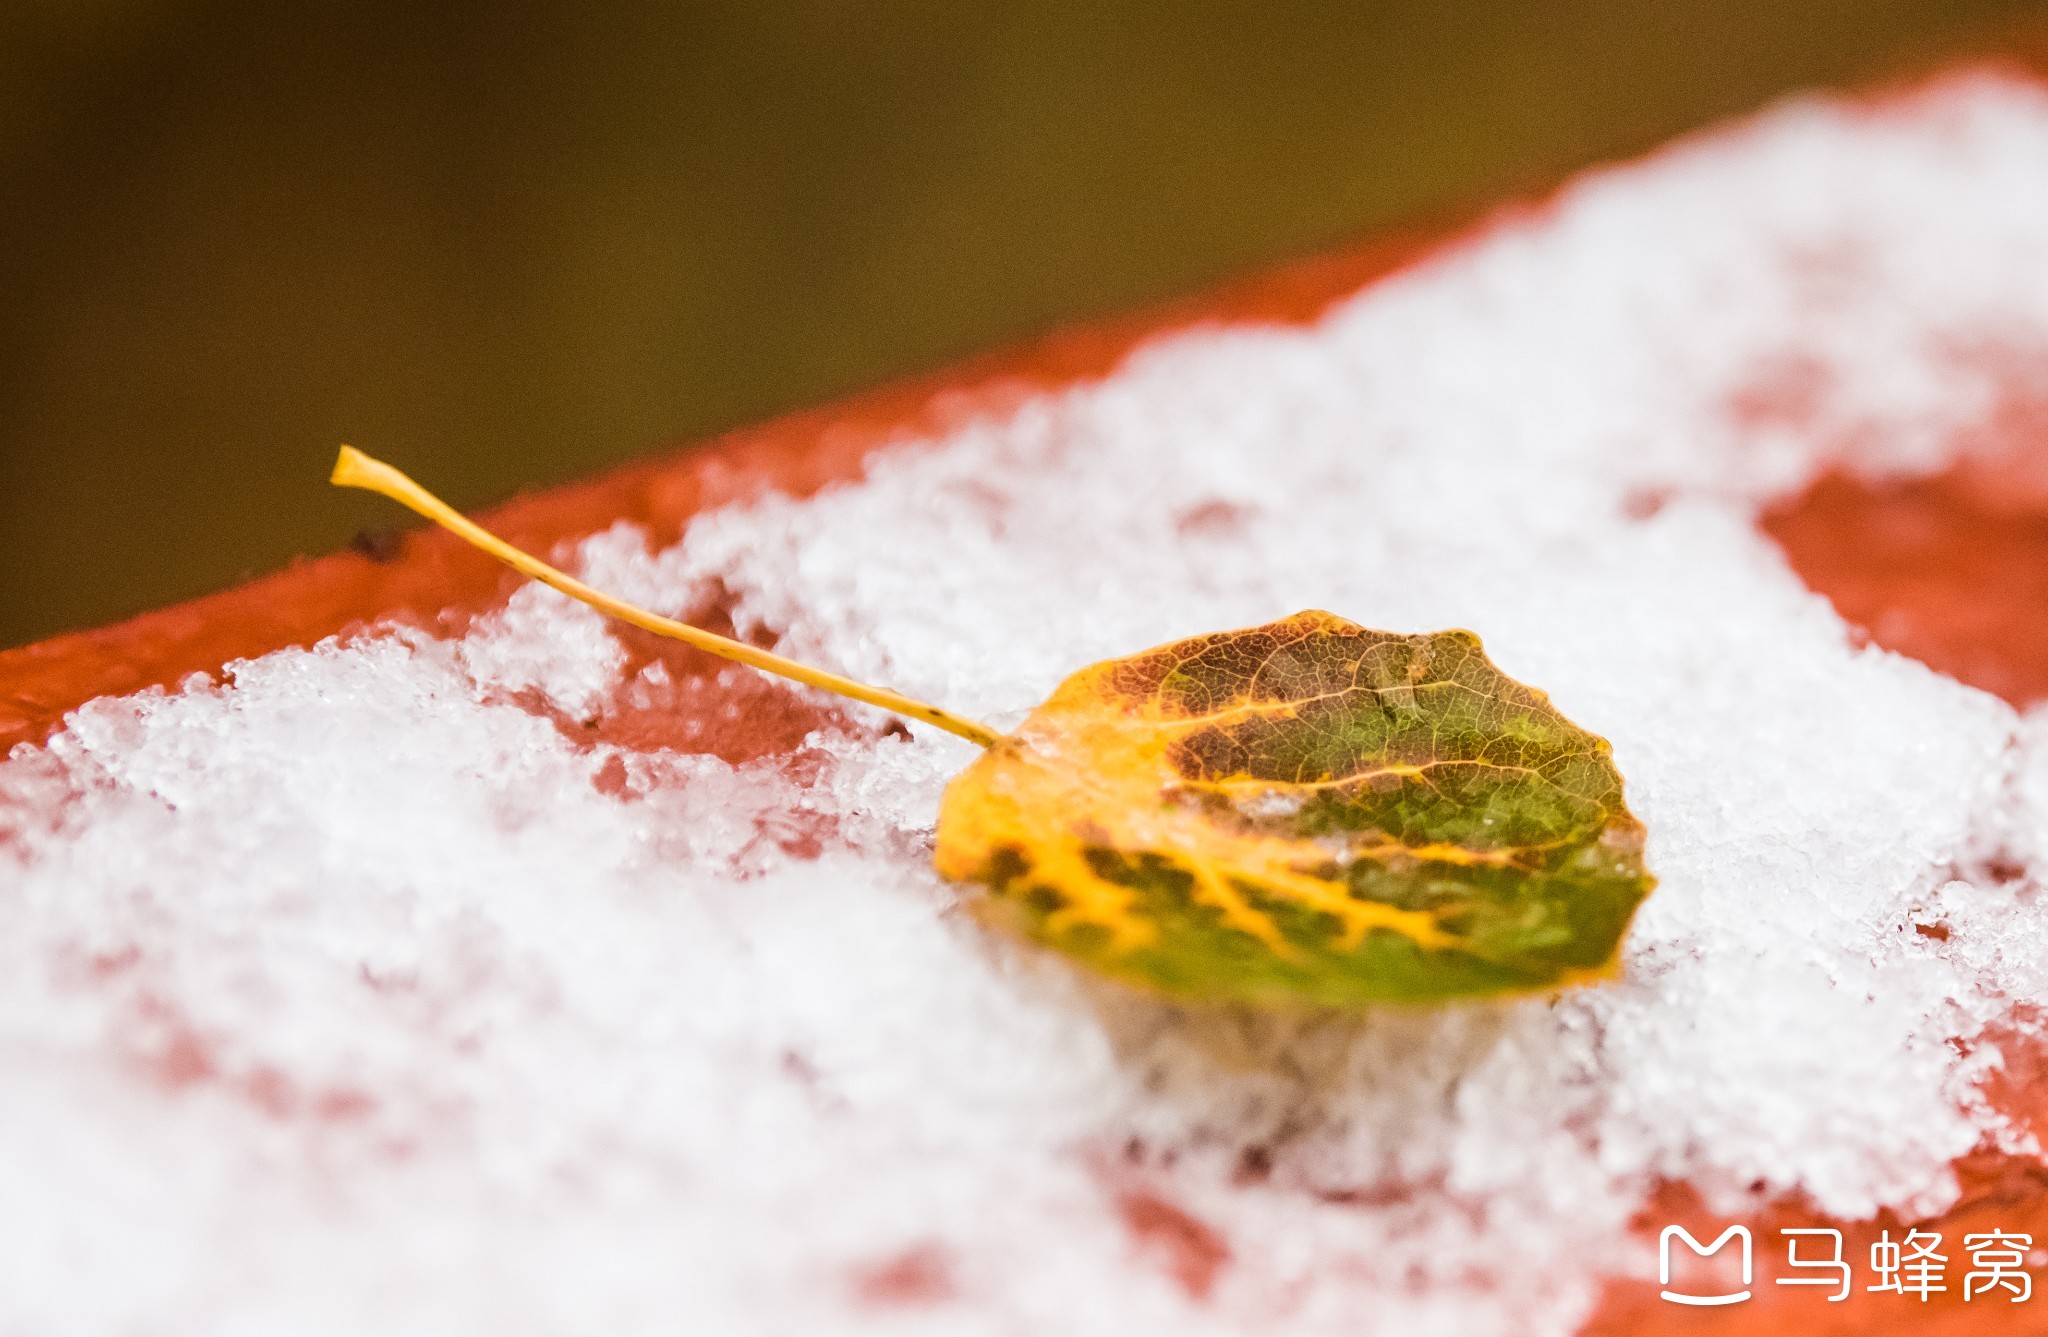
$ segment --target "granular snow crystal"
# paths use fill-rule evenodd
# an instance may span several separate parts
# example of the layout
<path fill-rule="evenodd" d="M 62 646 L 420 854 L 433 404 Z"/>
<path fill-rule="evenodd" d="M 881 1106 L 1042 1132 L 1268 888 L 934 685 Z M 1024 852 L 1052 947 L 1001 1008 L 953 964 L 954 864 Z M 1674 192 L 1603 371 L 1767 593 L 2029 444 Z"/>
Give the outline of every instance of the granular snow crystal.
<path fill-rule="evenodd" d="M 534 586 L 454 639 L 393 627 L 266 656 L 168 691 L 96 700 L 0 765 L 0 1322 L 4 1333 L 1205 1333 L 1568 1334 L 1610 1277 L 1644 1271 L 1630 1219 L 1661 1180 L 1685 1180 L 1722 1212 L 1795 1195 L 1837 1218 L 1941 1209 L 1970 1148 L 2040 1149 L 1978 1094 L 1998 1047 L 2048 1009 L 2047 914 L 2022 880 L 1985 873 L 2048 852 L 2048 730 L 1996 699 L 1857 639 L 1754 527 L 1757 508 L 1833 466 L 1893 475 L 1940 469 L 2000 405 L 1999 365 L 2048 353 L 2048 92 L 1974 75 L 1875 107 L 1804 100 L 1577 185 L 1355 296 L 1309 328 L 1207 327 L 1152 341 L 1109 375 L 878 453 L 859 483 L 705 513 L 664 552 L 626 524 L 585 540 L 575 564 L 596 586 L 677 614 L 717 592 L 786 653 L 1007 726 L 1084 663 L 1313 607 L 1396 632 L 1471 627 L 1500 666 L 1612 743 L 1661 884 L 1637 916 L 1618 983 L 1541 998 L 1339 1017 L 1175 1008 L 983 932 L 929 867 L 938 794 L 972 747 L 931 731 L 823 726 L 797 754 L 740 760 L 577 737 L 561 721 L 674 691 L 660 662 L 636 666 L 598 615 Z"/>

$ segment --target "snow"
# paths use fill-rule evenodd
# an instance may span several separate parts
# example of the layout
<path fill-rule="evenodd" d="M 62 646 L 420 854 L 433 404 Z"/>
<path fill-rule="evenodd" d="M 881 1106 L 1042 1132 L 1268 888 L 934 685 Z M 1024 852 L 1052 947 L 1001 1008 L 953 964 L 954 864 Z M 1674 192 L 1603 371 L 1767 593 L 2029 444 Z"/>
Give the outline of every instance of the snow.
<path fill-rule="evenodd" d="M 454 641 L 398 628 L 233 665 L 221 679 L 90 704 L 0 773 L 0 1331 L 290 1333 L 1569 1333 L 1610 1275 L 1647 1275 L 1628 1222 L 1660 1177 L 1687 1179 L 1722 1212 L 1792 1193 L 1839 1217 L 1941 1208 L 1955 1193 L 1949 1162 L 1979 1143 L 2037 1150 L 1974 1093 L 2006 1035 L 2048 1003 L 2043 906 L 1990 865 L 2048 857 L 2048 725 L 1901 657 L 1862 647 L 1753 528 L 1755 508 L 1837 460 L 1875 472 L 1938 468 L 1997 410 L 2010 356 L 2048 354 L 2048 93 L 1974 76 L 1877 108 L 1804 100 L 1608 172 L 1358 295 L 1312 328 L 1203 328 L 1151 343 L 1109 377 L 878 455 L 860 484 L 708 513 L 664 553 L 623 525 L 581 545 L 586 579 L 673 612 L 727 589 L 738 624 L 776 629 L 783 651 L 1009 726 L 1077 666 L 1177 637 L 1320 607 L 1389 630 L 1473 627 L 1498 663 L 1613 743 L 1661 883 L 1634 925 L 1622 982 L 1559 997 L 1345 1018 L 1188 1011 L 1126 993 L 980 930 L 927 866 L 938 793 L 972 748 L 952 737 L 819 732 L 802 767 L 575 744 L 520 697 L 537 691 L 572 718 L 628 688 L 626 656 L 595 614 L 534 587 Z M 1133 1230 L 1137 1197 L 1186 1213 L 1184 1228 Z M 800 817 L 821 833 L 815 858 L 763 836 Z"/>

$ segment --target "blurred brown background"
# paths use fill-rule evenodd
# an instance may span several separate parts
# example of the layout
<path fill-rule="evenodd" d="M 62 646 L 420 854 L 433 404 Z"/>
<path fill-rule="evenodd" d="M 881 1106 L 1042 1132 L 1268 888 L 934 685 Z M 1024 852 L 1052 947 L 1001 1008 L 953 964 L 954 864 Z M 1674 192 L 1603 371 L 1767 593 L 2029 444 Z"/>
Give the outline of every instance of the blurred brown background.
<path fill-rule="evenodd" d="M 2040 10 L 2011 0 L 1382 0 L 1136 0 L 1132 3 L 549 0 L 331 5 L 230 0 L 4 0 L 0 29 L 0 644 L 20 643 L 206 591 L 395 520 L 390 504 L 324 486 L 335 445 L 344 439 L 394 459 L 459 505 L 474 506 L 1068 321 L 1173 294 L 1439 206 L 1485 198 L 1655 141 L 1802 85 L 1868 77 L 1974 43 Z"/>

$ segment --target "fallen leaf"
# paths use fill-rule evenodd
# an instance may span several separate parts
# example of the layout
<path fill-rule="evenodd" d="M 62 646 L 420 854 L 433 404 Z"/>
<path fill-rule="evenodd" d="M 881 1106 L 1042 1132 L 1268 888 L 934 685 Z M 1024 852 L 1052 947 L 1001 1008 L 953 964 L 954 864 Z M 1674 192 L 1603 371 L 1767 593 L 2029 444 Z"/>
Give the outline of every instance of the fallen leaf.
<path fill-rule="evenodd" d="M 949 785 L 941 805 L 934 860 L 941 875 L 984 888 L 975 905 L 989 921 L 1125 981 L 1186 1000 L 1294 1007 L 1350 1007 L 1551 990 L 1611 976 L 1630 917 L 1654 884 L 1643 863 L 1644 826 L 1627 810 L 1607 742 L 1568 721 L 1543 694 L 1499 672 L 1470 631 L 1404 635 L 1375 631 L 1316 610 L 1250 629 L 1201 636 L 1080 670 L 1008 735 L 923 702 L 839 677 L 621 602 L 495 539 L 395 470 L 344 447 L 333 481 L 388 494 L 531 576 L 624 620 L 746 664 L 928 722 L 988 748 Z"/>
<path fill-rule="evenodd" d="M 1643 826 L 1628 812 L 1607 742 L 1568 722 L 1543 694 L 1501 674 L 1469 631 L 1394 636 L 1312 610 L 1265 626 L 1204 636 L 1082 669 L 950 784 L 941 807 L 935 860 L 942 875 L 987 886 L 981 907 L 989 919 L 1107 973 L 1187 999 L 1344 1006 L 1554 988 L 1609 974 L 1630 916 L 1654 883 L 1642 865 Z"/>

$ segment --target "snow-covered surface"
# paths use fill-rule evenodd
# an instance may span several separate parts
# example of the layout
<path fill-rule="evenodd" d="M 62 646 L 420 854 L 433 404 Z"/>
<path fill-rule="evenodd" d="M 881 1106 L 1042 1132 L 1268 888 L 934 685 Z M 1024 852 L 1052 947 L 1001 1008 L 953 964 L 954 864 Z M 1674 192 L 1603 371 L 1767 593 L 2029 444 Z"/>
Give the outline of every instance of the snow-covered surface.
<path fill-rule="evenodd" d="M 0 1329 L 8 1333 L 1389 1333 L 1568 1333 L 1609 1274 L 1649 1275 L 1625 1225 L 1657 1176 L 1684 1177 L 1724 1210 L 1792 1191 L 1841 1216 L 1943 1205 L 1953 1157 L 1985 1139 L 2029 1147 L 1971 1095 L 1996 1046 L 1955 1046 L 2048 996 L 2042 906 L 1979 870 L 2048 850 L 2048 730 L 1987 696 L 1853 639 L 1751 525 L 1755 506 L 1843 451 L 1868 468 L 1931 468 L 1997 406 L 1996 352 L 2048 352 L 2048 94 L 1981 78 L 1874 111 L 1806 101 L 1577 184 L 1555 204 L 1366 291 L 1311 329 L 1202 329 L 1144 347 L 1112 377 L 878 456 L 863 484 L 709 514 L 660 555 L 622 527 L 583 545 L 595 583 L 677 610 L 717 579 L 792 652 L 1007 725 L 1086 661 L 1316 606 L 1386 629 L 1475 628 L 1499 663 L 1613 742 L 1661 882 L 1630 935 L 1624 982 L 1559 998 L 1317 1021 L 1184 1012 L 1104 986 L 981 932 L 927 866 L 938 793 L 971 750 L 955 739 L 822 737 L 806 769 L 667 754 L 625 756 L 626 787 L 592 783 L 618 750 L 578 748 L 506 689 L 539 687 L 573 716 L 618 688 L 623 656 L 596 616 L 535 588 L 455 642 L 401 630 L 235 665 L 225 682 L 91 703 L 59 735 L 0 764 Z M 813 859 L 760 836 L 796 812 L 827 836 Z"/>

